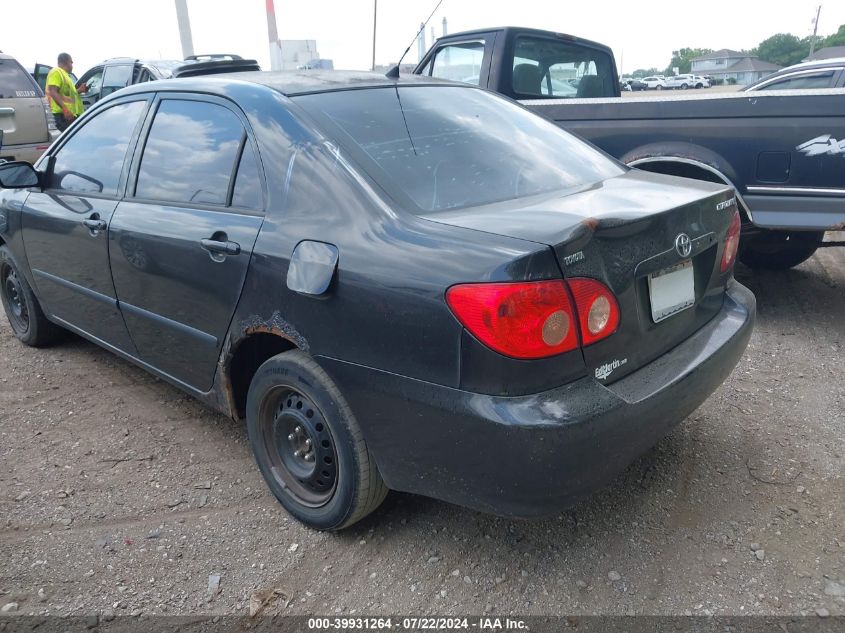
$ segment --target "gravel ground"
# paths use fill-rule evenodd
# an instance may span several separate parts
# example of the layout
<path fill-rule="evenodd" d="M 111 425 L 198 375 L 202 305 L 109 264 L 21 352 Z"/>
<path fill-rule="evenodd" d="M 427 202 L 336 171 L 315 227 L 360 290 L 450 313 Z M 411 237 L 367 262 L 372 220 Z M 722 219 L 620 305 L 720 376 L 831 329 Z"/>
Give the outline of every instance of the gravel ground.
<path fill-rule="evenodd" d="M 845 334 L 845 249 L 828 248 L 791 272 L 755 273 L 741 266 L 736 275 L 758 295 L 759 319 L 747 352 L 729 380 L 678 428 L 604 490 L 554 519 L 530 522 L 504 520 L 419 497 L 393 493 L 378 512 L 342 534 L 315 533 L 290 520 L 267 491 L 253 463 L 242 426 L 208 410 L 181 392 L 78 337 L 52 349 L 34 350 L 18 345 L 4 319 L 0 327 L 0 607 L 7 614 L 244 614 L 260 608 L 267 614 L 632 614 L 845 614 L 845 371 L 841 365 Z"/>

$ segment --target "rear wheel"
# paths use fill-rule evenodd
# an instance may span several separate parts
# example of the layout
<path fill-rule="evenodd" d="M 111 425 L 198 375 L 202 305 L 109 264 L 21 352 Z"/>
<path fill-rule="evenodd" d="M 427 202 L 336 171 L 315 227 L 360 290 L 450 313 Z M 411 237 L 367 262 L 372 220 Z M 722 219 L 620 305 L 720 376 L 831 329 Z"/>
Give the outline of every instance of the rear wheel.
<path fill-rule="evenodd" d="M 824 237 L 824 231 L 814 231 L 796 232 L 765 230 L 746 239 L 741 240 L 739 259 L 743 264 L 755 269 L 784 270 L 795 266 L 807 260 L 814 254 Z"/>
<path fill-rule="evenodd" d="M 274 495 L 290 514 L 313 529 L 336 530 L 352 525 L 376 509 L 388 493 L 353 414 L 342 395 L 329 377 L 315 361 L 297 349 L 272 357 L 260 367 L 250 385 L 247 402 L 247 425 L 250 443 L 261 473 Z"/>
<path fill-rule="evenodd" d="M 3 245 L 0 249 L 0 298 L 12 329 L 16 337 L 25 344 L 36 347 L 47 345 L 57 340 L 62 333 L 62 329 L 48 320 L 44 314 L 37 299 L 27 281 L 23 276 L 14 261 L 8 247 Z"/>
<path fill-rule="evenodd" d="M 663 86 L 658 84 L 656 87 L 656 90 L 663 90 Z"/>

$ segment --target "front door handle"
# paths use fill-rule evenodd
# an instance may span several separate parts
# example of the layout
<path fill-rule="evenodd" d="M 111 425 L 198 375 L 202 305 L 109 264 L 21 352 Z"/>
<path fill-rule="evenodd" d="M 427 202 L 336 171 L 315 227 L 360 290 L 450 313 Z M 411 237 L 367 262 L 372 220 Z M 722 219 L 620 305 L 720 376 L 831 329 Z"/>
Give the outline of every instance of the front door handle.
<path fill-rule="evenodd" d="M 98 231 L 103 231 L 107 229 L 107 221 L 100 219 L 99 214 L 95 213 L 83 221 L 83 223 L 91 232 Z"/>
<path fill-rule="evenodd" d="M 241 252 L 241 248 L 239 244 L 228 240 L 224 241 L 211 239 L 202 239 L 200 242 L 203 249 L 204 249 L 213 254 L 217 254 L 227 256 L 239 255 Z"/>

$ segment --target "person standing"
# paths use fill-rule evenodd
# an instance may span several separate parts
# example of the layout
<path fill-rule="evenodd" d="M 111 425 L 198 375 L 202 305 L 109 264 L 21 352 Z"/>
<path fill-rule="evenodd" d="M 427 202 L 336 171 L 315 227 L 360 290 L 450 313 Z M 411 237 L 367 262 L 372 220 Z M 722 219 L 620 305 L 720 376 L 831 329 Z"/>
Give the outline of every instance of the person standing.
<path fill-rule="evenodd" d="M 79 116 L 83 113 L 83 104 L 73 80 L 70 75 L 73 68 L 73 59 L 68 53 L 62 53 L 58 55 L 57 66 L 49 71 L 46 81 L 46 91 L 57 128 L 62 132 Z M 80 87 L 80 92 L 85 92 L 87 87 L 83 83 Z"/>

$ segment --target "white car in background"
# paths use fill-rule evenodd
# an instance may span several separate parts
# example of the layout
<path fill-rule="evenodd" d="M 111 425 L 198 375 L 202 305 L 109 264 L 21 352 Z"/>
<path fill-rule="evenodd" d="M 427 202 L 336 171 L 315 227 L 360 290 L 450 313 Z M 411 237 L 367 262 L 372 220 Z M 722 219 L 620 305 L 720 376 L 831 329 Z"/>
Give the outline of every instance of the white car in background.
<path fill-rule="evenodd" d="M 666 78 L 665 83 L 666 88 L 687 90 L 685 89 L 695 88 L 696 82 L 694 76 L 690 74 L 683 74 Z"/>
<path fill-rule="evenodd" d="M 641 81 L 646 84 L 646 89 L 652 89 L 661 90 L 666 88 L 666 82 L 664 77 L 660 76 L 650 76 L 642 79 Z"/>

